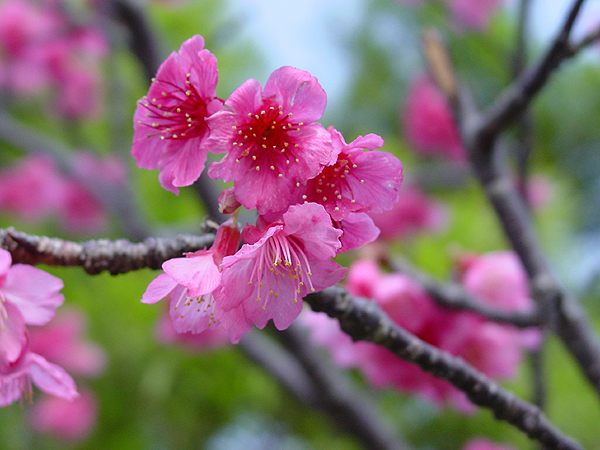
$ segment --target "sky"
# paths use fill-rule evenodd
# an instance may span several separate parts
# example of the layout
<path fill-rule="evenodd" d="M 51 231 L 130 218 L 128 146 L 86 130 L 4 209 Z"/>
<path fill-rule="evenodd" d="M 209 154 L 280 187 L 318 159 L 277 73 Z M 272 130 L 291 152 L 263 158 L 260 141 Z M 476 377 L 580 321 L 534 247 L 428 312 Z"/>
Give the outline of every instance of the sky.
<path fill-rule="evenodd" d="M 231 14 L 244 17 L 246 25 L 245 33 L 253 38 L 265 57 L 269 73 L 280 66 L 289 65 L 305 70 L 316 76 L 328 95 L 330 104 L 340 100 L 351 75 L 352 63 L 349 55 L 340 44 L 357 29 L 367 0 L 230 0 Z M 533 0 L 532 5 L 531 25 L 534 35 L 543 41 L 550 39 L 555 33 L 563 19 L 566 8 L 571 4 L 573 0 Z M 581 35 L 582 30 L 594 23 L 594 18 L 600 17 L 600 0 L 588 0 L 575 30 Z M 505 5 L 509 12 L 515 12 L 518 0 L 506 0 Z M 262 84 L 266 80 L 259 80 Z"/>

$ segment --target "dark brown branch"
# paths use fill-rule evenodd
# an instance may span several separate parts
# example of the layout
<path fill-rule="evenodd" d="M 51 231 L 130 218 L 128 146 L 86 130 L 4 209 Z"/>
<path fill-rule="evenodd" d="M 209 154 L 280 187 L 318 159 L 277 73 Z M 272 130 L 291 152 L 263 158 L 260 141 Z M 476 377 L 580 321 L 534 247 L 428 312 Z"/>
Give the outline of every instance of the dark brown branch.
<path fill-rule="evenodd" d="M 355 340 L 365 340 L 383 346 L 402 359 L 415 363 L 424 370 L 438 377 L 444 378 L 466 394 L 474 404 L 491 409 L 497 419 L 506 421 L 549 448 L 556 449 L 581 449 L 578 443 L 555 428 L 537 407 L 518 398 L 489 379 L 462 360 L 424 342 L 396 325 L 379 307 L 375 302 L 350 296 L 344 289 L 336 286 L 305 297 L 313 310 L 326 313 L 330 316 L 339 320 L 341 328 Z"/>
<path fill-rule="evenodd" d="M 435 280 L 428 275 L 418 270 L 405 260 L 396 259 L 393 261 L 386 261 L 392 270 L 405 274 L 418 283 L 439 305 L 449 308 L 466 310 L 474 312 L 496 322 L 505 323 L 513 325 L 522 328 L 542 325 L 543 321 L 539 315 L 535 313 L 527 314 L 520 312 L 499 310 L 490 306 L 483 301 L 478 299 L 465 290 L 460 284 L 451 282 L 442 283 Z"/>
<path fill-rule="evenodd" d="M 483 122 L 479 130 L 484 136 L 480 136 L 479 139 L 487 140 L 492 136 L 496 135 L 510 124 L 514 122 L 527 107 L 533 98 L 541 89 L 554 71 L 566 59 L 576 54 L 569 41 L 572 28 L 579 13 L 584 0 L 576 0 L 573 4 L 565 21 L 554 41 L 544 56 L 536 66 L 522 73 L 497 99 L 485 112 Z"/>
<path fill-rule="evenodd" d="M 97 274 L 106 271 L 114 275 L 144 268 L 160 269 L 163 262 L 169 259 L 180 256 L 186 252 L 192 252 L 210 246 L 214 240 L 214 235 L 208 234 L 201 236 L 177 236 L 173 238 L 148 238 L 138 244 L 125 239 L 121 239 L 113 241 L 106 239 L 92 240 L 79 243 L 56 238 L 31 235 L 9 228 L 0 230 L 0 247 L 10 251 L 14 263 L 34 264 L 45 264 L 53 266 L 81 266 L 89 274 Z"/>
<path fill-rule="evenodd" d="M 312 408 L 322 411 L 336 423 L 339 428 L 355 436 L 367 449 L 388 450 L 402 450 L 408 448 L 383 425 L 386 421 L 378 412 L 371 398 L 358 391 L 342 373 L 325 360 L 319 358 L 314 348 L 302 334 L 302 329 L 296 329 L 293 325 L 287 330 L 273 334 L 283 346 L 277 345 L 274 341 L 256 330 L 252 330 L 244 335 L 239 343 L 247 355 L 265 368 L 292 394 Z"/>

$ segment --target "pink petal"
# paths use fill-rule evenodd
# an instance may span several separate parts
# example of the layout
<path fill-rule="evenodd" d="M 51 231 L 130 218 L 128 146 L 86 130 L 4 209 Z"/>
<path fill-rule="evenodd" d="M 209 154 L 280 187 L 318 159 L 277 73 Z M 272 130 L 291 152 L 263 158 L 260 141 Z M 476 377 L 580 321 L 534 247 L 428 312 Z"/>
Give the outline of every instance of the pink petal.
<path fill-rule="evenodd" d="M 179 284 L 189 288 L 188 297 L 196 297 L 213 292 L 219 284 L 221 279 L 221 274 L 214 260 L 213 251 L 198 251 L 194 255 L 183 258 L 176 258 L 166 261 L 162 266 L 166 273 L 170 276 Z"/>
<path fill-rule="evenodd" d="M 16 306 L 9 302 L 3 302 L 0 306 L 0 334 L 0 369 L 8 366 L 16 362 L 24 350 L 27 344 L 27 333 L 23 317 L 20 311 Z"/>
<path fill-rule="evenodd" d="M 20 310 L 23 315 L 26 324 L 31 325 L 43 325 L 50 321 L 55 314 L 56 310 L 64 301 L 64 296 L 58 292 L 63 288 L 63 281 L 59 278 L 52 275 L 40 269 L 26 265 L 18 264 L 12 266 L 9 270 L 7 275 L 6 282 L 2 290 L 7 300 L 15 304 Z"/>
<path fill-rule="evenodd" d="M 42 356 L 30 352 L 29 357 L 31 365 L 31 379 L 41 390 L 47 393 L 71 400 L 78 397 L 76 386 L 72 378 L 60 367 L 45 360 Z"/>
<path fill-rule="evenodd" d="M 164 298 L 176 288 L 177 282 L 172 279 L 169 275 L 163 273 L 153 280 L 148 286 L 142 298 L 141 302 L 148 304 L 153 304 Z"/>

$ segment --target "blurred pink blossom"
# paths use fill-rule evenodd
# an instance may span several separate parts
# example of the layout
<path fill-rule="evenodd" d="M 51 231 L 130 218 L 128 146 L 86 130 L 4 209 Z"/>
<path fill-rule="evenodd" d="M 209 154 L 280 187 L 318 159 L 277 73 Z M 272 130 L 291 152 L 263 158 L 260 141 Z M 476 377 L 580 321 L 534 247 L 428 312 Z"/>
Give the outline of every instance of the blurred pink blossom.
<path fill-rule="evenodd" d="M 53 217 L 66 231 L 80 233 L 92 233 L 105 229 L 107 225 L 107 215 L 102 205 L 79 181 L 61 174 L 50 159 L 43 156 L 36 155 L 22 158 L 15 166 L 0 173 L 0 210 L 14 214 L 25 220 L 38 223 Z M 74 175 L 91 183 L 115 183 L 124 178 L 124 168 L 116 159 L 109 157 L 101 159 L 90 153 L 73 154 L 73 163 Z"/>
<path fill-rule="evenodd" d="M 491 17 L 496 11 L 503 0 L 445 0 L 455 21 L 461 26 L 479 31 L 484 31 L 488 27 Z"/>
<path fill-rule="evenodd" d="M 463 450 L 512 450 L 514 448 L 494 443 L 485 439 L 478 438 L 470 441 L 463 447 Z"/>
<path fill-rule="evenodd" d="M 463 359 L 493 379 L 505 379 L 513 377 L 521 360 L 523 349 L 535 346 L 537 342 L 530 334 L 536 334 L 536 330 L 522 331 L 511 326 L 494 323 L 470 312 L 449 310 L 437 305 L 419 285 L 403 274 L 382 272 L 373 260 L 358 260 L 349 268 L 346 287 L 351 294 L 373 299 L 394 322 L 426 342 Z M 302 322 L 310 328 L 315 342 L 328 348 L 336 362 L 342 366 L 358 368 L 373 385 L 380 387 L 392 386 L 405 392 L 417 394 L 438 404 L 450 404 L 463 413 L 473 412 L 474 407 L 463 394 L 447 382 L 424 372 L 415 365 L 399 359 L 386 349 L 367 342 L 352 342 L 349 336 L 342 333 L 337 322 L 324 315 L 306 311 L 302 317 Z M 490 260 L 494 261 L 497 255 L 481 255 L 482 266 L 479 260 L 473 259 L 469 284 L 474 293 L 482 295 L 482 299 L 496 305 L 500 301 L 505 309 L 528 307 L 530 301 L 526 295 L 527 285 L 523 286 L 524 274 L 521 267 L 512 265 L 512 259 L 503 255 L 492 265 L 484 265 Z M 496 274 L 505 285 L 502 296 L 481 288 L 487 286 L 486 280 L 492 280 Z"/>
<path fill-rule="evenodd" d="M 401 119 L 405 130 L 407 140 L 416 151 L 427 156 L 436 156 L 455 161 L 461 161 L 465 159 L 465 154 L 460 137 L 449 106 L 444 95 L 430 78 L 426 76 L 421 76 L 414 80 L 409 89 Z"/>
<path fill-rule="evenodd" d="M 80 396 L 72 400 L 46 395 L 33 404 L 29 417 L 32 428 L 37 432 L 50 434 L 63 441 L 72 444 L 80 443 L 87 438 L 95 427 L 98 407 L 95 397 L 89 389 L 79 389 Z"/>
<path fill-rule="evenodd" d="M 379 238 L 384 240 L 405 239 L 419 232 L 427 233 L 440 231 L 446 227 L 448 223 L 448 210 L 440 203 L 433 200 L 415 186 L 404 185 L 400 190 L 400 196 L 398 201 L 391 210 L 380 213 L 369 213 L 375 224 L 380 230 L 380 234 Z"/>
<path fill-rule="evenodd" d="M 74 375 L 86 377 L 95 377 L 103 371 L 106 363 L 106 355 L 101 347 L 85 339 L 87 323 L 86 318 L 82 312 L 74 309 L 68 309 L 60 312 L 50 323 L 43 327 L 33 328 L 30 332 L 30 346 L 31 350 L 60 365 Z"/>

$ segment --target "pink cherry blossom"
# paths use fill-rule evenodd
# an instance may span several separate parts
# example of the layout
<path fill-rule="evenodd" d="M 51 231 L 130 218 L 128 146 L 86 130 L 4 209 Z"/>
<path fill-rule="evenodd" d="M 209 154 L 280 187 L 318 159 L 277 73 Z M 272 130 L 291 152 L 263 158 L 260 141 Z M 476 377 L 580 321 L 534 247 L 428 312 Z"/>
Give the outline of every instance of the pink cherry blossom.
<path fill-rule="evenodd" d="M 318 175 L 302 184 L 297 193 L 298 201 L 311 202 L 322 204 L 335 222 L 347 218 L 350 212 L 363 212 L 367 211 L 380 212 L 391 209 L 398 200 L 398 193 L 402 179 L 402 163 L 391 153 L 373 150 L 383 145 L 383 140 L 378 136 L 374 134 L 359 137 L 347 145 L 342 135 L 331 126 L 328 130 L 331 134 L 334 150 L 337 155 L 337 159 L 334 163 L 323 168 Z"/>
<path fill-rule="evenodd" d="M 498 308 L 511 311 L 527 311 L 534 306 L 529 294 L 529 287 L 526 273 L 520 261 L 515 253 L 511 251 L 499 251 L 485 254 L 471 258 L 463 269 L 462 282 L 468 290 L 490 304 Z"/>
<path fill-rule="evenodd" d="M 139 101 L 134 116 L 134 134 L 132 154 L 140 168 L 159 169 L 159 180 L 163 188 L 177 194 L 180 187 L 190 185 L 198 179 L 204 168 L 208 152 L 206 140 L 209 135 L 206 118 L 222 108 L 222 102 L 216 98 L 216 87 L 218 80 L 217 61 L 214 55 L 204 48 L 204 39 L 197 35 L 184 42 L 178 52 L 173 52 L 161 65 L 147 95 Z"/>
<path fill-rule="evenodd" d="M 456 21 L 459 25 L 479 31 L 483 31 L 488 27 L 491 17 L 503 0 L 446 0 L 448 6 Z"/>
<path fill-rule="evenodd" d="M 380 213 L 368 212 L 375 224 L 381 231 L 380 238 L 385 240 L 406 239 L 412 235 L 419 232 L 437 232 L 444 228 L 448 222 L 448 211 L 442 204 L 433 200 L 415 186 L 403 185 L 400 191 L 400 197 L 398 201 L 391 210 Z"/>
<path fill-rule="evenodd" d="M 316 122 L 322 116 L 326 103 L 326 95 L 316 79 L 307 72 L 287 66 L 275 70 L 268 79 L 264 88 L 254 79 L 248 80 L 225 101 L 226 110 L 218 112 L 207 120 L 212 133 L 208 143 L 213 151 L 226 153 L 222 160 L 211 164 L 208 173 L 211 178 L 221 178 L 227 181 L 234 181 L 235 197 L 245 208 L 258 210 L 262 214 L 285 210 L 291 203 L 292 195 L 296 187 L 319 174 L 323 167 L 334 162 L 336 157 L 331 142 L 331 136 L 324 127 Z"/>
<path fill-rule="evenodd" d="M 271 318 L 277 329 L 286 329 L 302 310 L 302 298 L 309 293 L 323 289 L 334 284 L 343 278 L 346 269 L 331 260 L 341 245 L 339 239 L 342 232 L 334 228 L 328 215 L 323 206 L 313 203 L 291 206 L 283 216 L 283 220 L 271 224 L 263 231 L 246 225 L 243 236 L 246 243 L 236 254 L 223 258 L 222 288 L 215 294 L 219 303 L 219 319 L 225 328 L 232 330 L 232 342 L 237 342 L 243 333 L 249 330 L 253 324 L 262 329 Z"/>
<path fill-rule="evenodd" d="M 513 448 L 508 446 L 501 445 L 487 440 L 487 439 L 478 438 L 470 441 L 463 447 L 463 450 L 513 450 Z"/>
<path fill-rule="evenodd" d="M 192 332 L 198 333 L 219 324 L 215 313 L 215 300 L 213 293 L 221 284 L 221 267 L 224 256 L 234 254 L 240 244 L 240 234 L 233 218 L 229 220 L 220 226 L 211 249 L 187 254 L 182 258 L 176 258 L 166 261 L 162 267 L 165 272 L 150 283 L 142 298 L 142 302 L 152 304 L 166 297 L 170 297 L 170 313 L 175 329 L 178 333 Z"/>
<path fill-rule="evenodd" d="M 0 407 L 9 405 L 15 401 L 24 398 L 30 398 L 32 393 L 32 382 L 40 389 L 46 393 L 70 400 L 77 398 L 78 394 L 74 381 L 62 368 L 49 362 L 41 356 L 29 351 L 25 350 L 14 363 L 7 365 L 0 363 Z"/>
<path fill-rule="evenodd" d="M 86 319 L 82 312 L 74 309 L 62 310 L 50 323 L 42 327 L 37 327 L 30 330 L 29 346 L 30 350 L 63 367 L 72 374 L 77 376 L 92 377 L 99 375 L 103 370 L 106 364 L 106 355 L 102 348 L 95 344 L 84 339 L 87 324 Z"/>
<path fill-rule="evenodd" d="M 380 234 L 380 230 L 374 223 L 370 216 L 365 213 L 350 213 L 346 218 L 338 222 L 334 220 L 334 226 L 343 232 L 340 238 L 341 248 L 337 251 L 340 253 L 361 247 L 376 240 Z"/>
<path fill-rule="evenodd" d="M 461 161 L 465 159 L 465 154 L 458 131 L 449 106 L 445 97 L 432 80 L 425 76 L 421 76 L 411 84 L 402 117 L 406 138 L 416 151 L 427 156 L 439 156 L 450 160 Z"/>
<path fill-rule="evenodd" d="M 51 160 L 43 156 L 32 156 L 20 159 L 17 164 L 10 169 L 6 169 L 0 173 L 0 210 L 18 215 L 28 221 L 40 221 L 55 211 L 63 196 L 63 180 L 56 170 Z"/>
<path fill-rule="evenodd" d="M 438 306 L 419 285 L 403 274 L 383 273 L 373 260 L 360 259 L 352 264 L 348 272 L 346 287 L 351 294 L 373 299 L 394 322 L 426 342 L 463 359 L 493 379 L 507 379 L 514 376 L 524 349 L 536 347 L 536 339 L 529 330 L 523 331 L 510 326 L 494 323 L 470 312 L 450 310 Z M 399 359 L 389 351 L 370 343 L 362 342 L 353 343 L 350 338 L 342 333 L 337 322 L 315 313 L 307 313 L 301 322 L 311 328 L 314 341 L 329 348 L 336 363 L 348 368 L 358 368 L 373 385 L 380 387 L 394 387 L 405 392 L 415 394 L 441 405 L 450 404 L 463 413 L 474 412 L 474 407 L 463 394 L 447 382 L 424 372 L 415 365 Z M 513 283 L 515 287 L 504 291 L 518 294 L 520 283 L 517 278 L 503 277 L 503 283 Z"/>
<path fill-rule="evenodd" d="M 71 400 L 59 397 L 46 395 L 36 402 L 30 412 L 30 422 L 33 429 L 39 433 L 46 433 L 70 444 L 76 444 L 86 439 L 92 431 L 96 423 L 98 406 L 94 394 L 88 389 L 80 389 L 80 396 Z"/>

